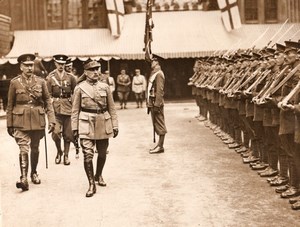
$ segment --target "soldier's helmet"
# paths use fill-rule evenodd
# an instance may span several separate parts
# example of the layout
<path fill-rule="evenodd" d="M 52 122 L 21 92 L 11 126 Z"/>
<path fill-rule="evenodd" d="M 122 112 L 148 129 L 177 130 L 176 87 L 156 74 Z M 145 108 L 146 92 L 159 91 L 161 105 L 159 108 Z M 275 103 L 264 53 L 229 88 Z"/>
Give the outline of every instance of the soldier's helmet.
<path fill-rule="evenodd" d="M 68 56 L 62 54 L 58 54 L 53 56 L 54 61 L 61 64 L 65 64 L 68 58 Z"/>
<path fill-rule="evenodd" d="M 34 64 L 34 61 L 36 57 L 34 54 L 24 54 L 20 55 L 17 59 L 17 60 L 19 63 L 28 64 Z"/>

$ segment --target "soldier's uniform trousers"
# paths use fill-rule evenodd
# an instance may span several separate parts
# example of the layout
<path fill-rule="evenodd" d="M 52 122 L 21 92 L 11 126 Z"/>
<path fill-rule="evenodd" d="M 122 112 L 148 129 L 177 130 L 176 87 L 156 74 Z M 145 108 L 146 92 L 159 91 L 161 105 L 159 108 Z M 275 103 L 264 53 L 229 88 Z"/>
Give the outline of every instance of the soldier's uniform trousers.
<path fill-rule="evenodd" d="M 81 138 L 80 141 L 80 142 L 84 156 L 84 160 L 87 162 L 89 162 L 93 160 L 94 152 L 94 148 L 96 145 L 96 149 L 98 153 L 98 157 L 104 162 L 102 168 L 97 166 L 97 168 L 101 168 L 102 171 L 106 158 L 107 149 L 109 145 L 109 139 L 94 140 Z"/>
<path fill-rule="evenodd" d="M 52 137 L 54 141 L 58 140 L 60 141 L 63 136 L 64 141 L 69 142 L 74 141 L 74 140 L 71 127 L 71 116 L 69 115 L 57 114 L 57 112 L 55 116 L 56 120 L 56 123 L 54 132 L 52 133 Z"/>
<path fill-rule="evenodd" d="M 16 130 L 14 134 L 14 137 L 18 145 L 20 150 L 20 154 L 28 154 L 31 149 L 31 152 L 39 152 L 39 146 L 40 140 L 44 137 L 44 133 L 45 134 L 43 130 L 39 130 L 27 131 Z"/>
<path fill-rule="evenodd" d="M 150 108 L 151 112 L 151 115 L 154 129 L 157 135 L 165 135 L 167 133 L 166 124 L 165 126 L 164 111 L 164 106 L 160 106 L 159 109 L 160 109 L 159 113 L 154 113 L 153 108 Z"/>

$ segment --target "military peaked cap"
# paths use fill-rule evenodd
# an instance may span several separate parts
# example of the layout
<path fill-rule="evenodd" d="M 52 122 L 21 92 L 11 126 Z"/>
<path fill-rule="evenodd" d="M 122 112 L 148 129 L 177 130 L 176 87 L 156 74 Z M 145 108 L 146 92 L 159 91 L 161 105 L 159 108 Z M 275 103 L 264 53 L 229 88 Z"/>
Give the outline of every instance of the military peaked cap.
<path fill-rule="evenodd" d="M 58 55 L 54 55 L 53 58 L 56 62 L 63 64 L 65 64 L 68 58 L 68 56 L 61 54 L 56 54 Z"/>
<path fill-rule="evenodd" d="M 152 61 L 154 61 L 163 62 L 161 61 L 165 59 L 164 58 L 158 55 L 154 54 L 152 56 Z"/>
<path fill-rule="evenodd" d="M 66 61 L 65 66 L 71 66 L 73 63 L 71 58 L 68 58 Z"/>
<path fill-rule="evenodd" d="M 279 53 L 283 53 L 284 52 L 286 47 L 284 45 L 277 43 L 276 44 L 276 50 L 275 54 Z"/>
<path fill-rule="evenodd" d="M 292 52 L 297 53 L 297 52 L 300 48 L 300 44 L 299 42 L 289 41 L 285 41 L 286 46 L 285 53 Z"/>
<path fill-rule="evenodd" d="M 88 60 L 90 61 L 86 61 L 84 64 L 84 69 L 86 70 L 94 68 L 98 68 L 102 65 L 100 63 L 94 60 Z"/>
<path fill-rule="evenodd" d="M 34 54 L 22 54 L 24 55 L 20 55 L 17 59 L 17 60 L 19 63 L 28 64 L 33 64 L 36 57 Z"/>

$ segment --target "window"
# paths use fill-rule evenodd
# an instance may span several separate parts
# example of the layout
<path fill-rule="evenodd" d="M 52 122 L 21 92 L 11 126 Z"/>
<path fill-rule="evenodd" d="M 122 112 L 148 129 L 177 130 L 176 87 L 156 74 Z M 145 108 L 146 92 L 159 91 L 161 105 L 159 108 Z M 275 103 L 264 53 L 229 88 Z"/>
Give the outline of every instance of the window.
<path fill-rule="evenodd" d="M 62 0 L 47 0 L 47 27 L 50 29 L 60 29 L 62 26 Z"/>
<path fill-rule="evenodd" d="M 277 2 L 278 4 L 277 0 L 265 0 L 265 22 L 277 22 Z"/>
<path fill-rule="evenodd" d="M 245 0 L 245 17 L 246 23 L 257 23 L 258 21 L 258 1 L 256 0 Z"/>
<path fill-rule="evenodd" d="M 107 18 L 106 11 L 104 3 L 104 0 L 89 0 L 88 9 L 88 23 L 90 28 L 103 27 L 105 27 L 107 22 L 106 16 Z"/>
<path fill-rule="evenodd" d="M 81 0 L 69 0 L 68 5 L 68 28 L 81 28 L 82 26 L 82 7 Z"/>

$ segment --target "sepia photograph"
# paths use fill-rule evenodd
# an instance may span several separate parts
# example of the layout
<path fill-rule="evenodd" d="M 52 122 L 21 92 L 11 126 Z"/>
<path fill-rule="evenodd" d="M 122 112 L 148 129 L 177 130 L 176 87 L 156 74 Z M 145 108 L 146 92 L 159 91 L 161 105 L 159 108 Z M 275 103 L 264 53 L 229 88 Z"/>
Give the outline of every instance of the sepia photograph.
<path fill-rule="evenodd" d="M 231 227 L 300 227 L 300 0 L 0 0 L 0 147 L 0 227 Z"/>

